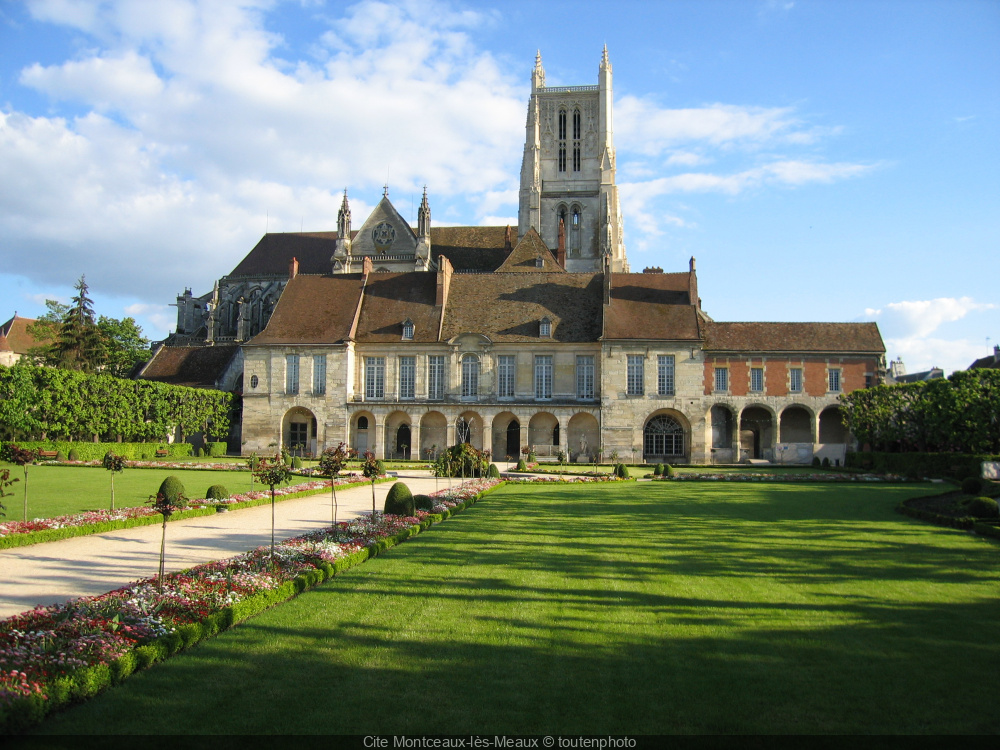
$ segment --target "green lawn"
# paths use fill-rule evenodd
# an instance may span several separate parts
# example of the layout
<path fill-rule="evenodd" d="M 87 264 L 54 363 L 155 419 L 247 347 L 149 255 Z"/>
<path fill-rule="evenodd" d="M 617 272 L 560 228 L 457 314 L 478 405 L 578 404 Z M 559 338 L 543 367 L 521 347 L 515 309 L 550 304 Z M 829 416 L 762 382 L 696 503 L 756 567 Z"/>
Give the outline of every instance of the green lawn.
<path fill-rule="evenodd" d="M 28 519 L 50 517 L 88 510 L 109 508 L 111 496 L 111 473 L 101 467 L 61 466 L 34 465 L 28 468 Z M 115 476 L 115 492 L 116 508 L 143 505 L 155 494 L 164 478 L 173 474 L 181 479 L 190 498 L 203 498 L 208 487 L 216 483 L 225 485 L 232 494 L 250 491 L 250 472 L 174 469 L 127 469 Z M 8 464 L 0 464 L 0 467 L 9 468 L 12 476 L 22 480 L 9 487 L 11 494 L 3 498 L 6 516 L 0 520 L 22 520 L 24 483 L 22 468 Z M 294 484 L 313 480 L 301 477 L 293 477 Z M 261 490 L 260 482 L 255 482 L 254 489 Z"/>
<path fill-rule="evenodd" d="M 901 499 L 923 490 L 907 486 L 745 485 L 693 484 L 505 488 L 437 528 L 108 692 L 49 721 L 42 729 L 53 733 L 463 733 L 620 734 L 665 733 L 998 733 L 995 689 L 1000 667 L 1000 588 L 996 542 L 912 521 L 891 511 Z"/>

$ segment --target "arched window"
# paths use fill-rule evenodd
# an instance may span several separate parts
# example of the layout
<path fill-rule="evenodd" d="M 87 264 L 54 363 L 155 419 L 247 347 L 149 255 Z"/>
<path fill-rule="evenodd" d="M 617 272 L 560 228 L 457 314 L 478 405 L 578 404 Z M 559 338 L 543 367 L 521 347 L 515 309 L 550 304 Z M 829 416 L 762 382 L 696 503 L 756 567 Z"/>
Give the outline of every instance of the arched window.
<path fill-rule="evenodd" d="M 573 113 L 573 172 L 581 172 L 581 114 L 579 109 L 575 109 Z"/>
<path fill-rule="evenodd" d="M 565 110 L 560 110 L 558 114 L 558 135 L 559 139 L 558 152 L 558 172 L 566 172 L 567 151 L 566 150 L 567 124 L 567 114 Z"/>
<path fill-rule="evenodd" d="M 684 429 L 677 421 L 666 415 L 661 414 L 651 419 L 647 424 L 644 430 L 644 457 L 661 456 L 675 456 L 684 454 Z"/>
<path fill-rule="evenodd" d="M 368 418 L 365 416 L 359 416 L 357 422 L 357 430 L 367 430 L 369 426 Z"/>
<path fill-rule="evenodd" d="M 569 240 L 568 244 L 571 256 L 579 256 L 581 249 L 581 235 L 582 211 L 580 205 L 573 205 L 572 210 L 571 219 L 569 227 Z"/>
<path fill-rule="evenodd" d="M 412 321 L 408 318 L 402 322 L 402 336 L 403 340 L 412 340 L 414 335 L 414 325 Z"/>
<path fill-rule="evenodd" d="M 461 366 L 462 377 L 461 388 L 461 395 L 464 400 L 475 400 L 478 396 L 479 385 L 480 363 L 479 358 L 473 354 L 467 354 L 462 357 Z"/>
<path fill-rule="evenodd" d="M 539 337 L 551 337 L 551 322 L 548 317 L 544 317 L 539 324 Z"/>

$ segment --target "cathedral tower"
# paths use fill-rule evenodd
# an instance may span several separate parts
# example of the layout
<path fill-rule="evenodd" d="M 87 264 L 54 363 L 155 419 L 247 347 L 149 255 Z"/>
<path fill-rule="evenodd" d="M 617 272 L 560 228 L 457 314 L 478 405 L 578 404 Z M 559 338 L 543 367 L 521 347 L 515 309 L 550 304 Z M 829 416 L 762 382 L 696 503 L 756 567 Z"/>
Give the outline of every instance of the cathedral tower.
<path fill-rule="evenodd" d="M 520 238 L 533 226 L 549 248 L 558 246 L 560 221 L 565 227 L 566 270 L 573 272 L 600 272 L 604 255 L 610 256 L 613 271 L 628 271 L 618 190 L 615 181 L 615 153 L 613 144 L 612 91 L 612 69 L 605 46 L 599 68 L 598 85 L 561 87 L 546 87 L 540 52 L 536 57 L 526 123 L 526 137 L 521 172 L 518 233 Z"/>

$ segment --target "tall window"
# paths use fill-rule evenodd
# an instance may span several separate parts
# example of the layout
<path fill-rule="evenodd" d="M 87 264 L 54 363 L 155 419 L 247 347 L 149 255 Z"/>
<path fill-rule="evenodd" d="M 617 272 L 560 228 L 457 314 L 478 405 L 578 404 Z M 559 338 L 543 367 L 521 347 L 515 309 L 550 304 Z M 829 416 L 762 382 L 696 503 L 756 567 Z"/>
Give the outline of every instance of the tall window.
<path fill-rule="evenodd" d="M 829 392 L 836 393 L 841 391 L 841 369 L 829 369 Z"/>
<path fill-rule="evenodd" d="M 729 374 L 728 368 L 717 367 L 714 371 L 715 387 L 715 392 L 725 392 L 729 390 L 729 384 L 728 380 Z"/>
<path fill-rule="evenodd" d="M 414 323 L 409 319 L 405 319 L 402 325 L 402 338 L 405 340 L 412 340 L 414 336 Z"/>
<path fill-rule="evenodd" d="M 324 395 L 326 392 L 326 371 L 327 359 L 326 355 L 314 355 L 313 360 L 313 391 L 314 395 Z"/>
<path fill-rule="evenodd" d="M 474 399 L 478 397 L 479 387 L 480 361 L 474 354 L 465 354 L 462 359 L 462 372 L 461 393 L 462 399 Z"/>
<path fill-rule="evenodd" d="M 573 172 L 581 172 L 581 114 L 579 109 L 575 109 L 573 115 Z"/>
<path fill-rule="evenodd" d="M 514 397 L 515 393 L 516 361 L 516 355 L 499 355 L 497 361 L 497 381 L 498 385 L 497 396 L 501 399 L 509 399 Z"/>
<path fill-rule="evenodd" d="M 631 396 L 643 395 L 644 391 L 644 357 L 641 355 L 628 355 L 627 360 L 627 394 Z"/>
<path fill-rule="evenodd" d="M 789 390 L 794 393 L 802 392 L 802 385 L 803 381 L 802 376 L 803 372 L 801 368 L 790 368 Z"/>
<path fill-rule="evenodd" d="M 551 337 L 551 322 L 549 318 L 545 317 L 540 321 L 539 328 L 539 333 L 540 337 Z"/>
<path fill-rule="evenodd" d="M 290 354 L 286 356 L 286 386 L 285 390 L 286 394 L 294 395 L 299 393 L 299 354 Z"/>
<path fill-rule="evenodd" d="M 380 399 L 385 397 L 385 357 L 365 357 L 365 397 L 369 399 Z"/>
<path fill-rule="evenodd" d="M 662 396 L 675 394 L 675 359 L 674 355 L 658 355 L 658 383 L 658 394 Z"/>
<path fill-rule="evenodd" d="M 558 172 L 566 172 L 566 146 L 567 124 L 567 114 L 565 110 L 560 110 L 558 114 L 558 134 L 559 138 L 558 153 Z"/>
<path fill-rule="evenodd" d="M 535 399 L 547 400 L 552 398 L 552 389 L 553 359 L 551 355 L 540 355 L 535 357 Z"/>
<path fill-rule="evenodd" d="M 572 217 L 570 227 L 570 254 L 575 257 L 579 256 L 581 247 L 581 208 L 578 206 L 574 206 L 572 212 Z"/>
<path fill-rule="evenodd" d="M 750 368 L 750 391 L 757 393 L 763 392 L 764 388 L 764 368 Z"/>
<path fill-rule="evenodd" d="M 595 377 L 595 358 L 591 355 L 582 355 L 577 357 L 576 363 L 577 385 L 577 399 L 593 399 L 595 395 L 594 381 Z"/>
<path fill-rule="evenodd" d="M 415 380 L 416 360 L 415 356 L 401 356 L 399 359 L 399 399 L 413 399 L 415 396 Z"/>
<path fill-rule="evenodd" d="M 430 355 L 428 358 L 428 399 L 433 400 L 439 400 L 444 398 L 445 382 L 445 359 L 443 355 Z"/>

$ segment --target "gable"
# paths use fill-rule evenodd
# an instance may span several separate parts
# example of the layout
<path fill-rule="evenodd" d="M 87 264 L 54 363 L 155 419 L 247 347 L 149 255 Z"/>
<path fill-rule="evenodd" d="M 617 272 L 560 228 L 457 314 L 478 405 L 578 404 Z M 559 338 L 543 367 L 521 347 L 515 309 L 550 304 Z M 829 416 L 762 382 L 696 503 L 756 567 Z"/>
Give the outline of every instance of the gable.
<path fill-rule="evenodd" d="M 394 255 L 415 256 L 417 239 L 412 229 L 395 208 L 385 195 L 356 234 L 351 247 L 351 255 Z"/>
<path fill-rule="evenodd" d="M 557 261 L 534 228 L 530 227 L 498 269 L 497 272 L 506 272 L 535 273 L 539 272 L 554 273 L 565 273 L 565 269 L 560 266 Z"/>

